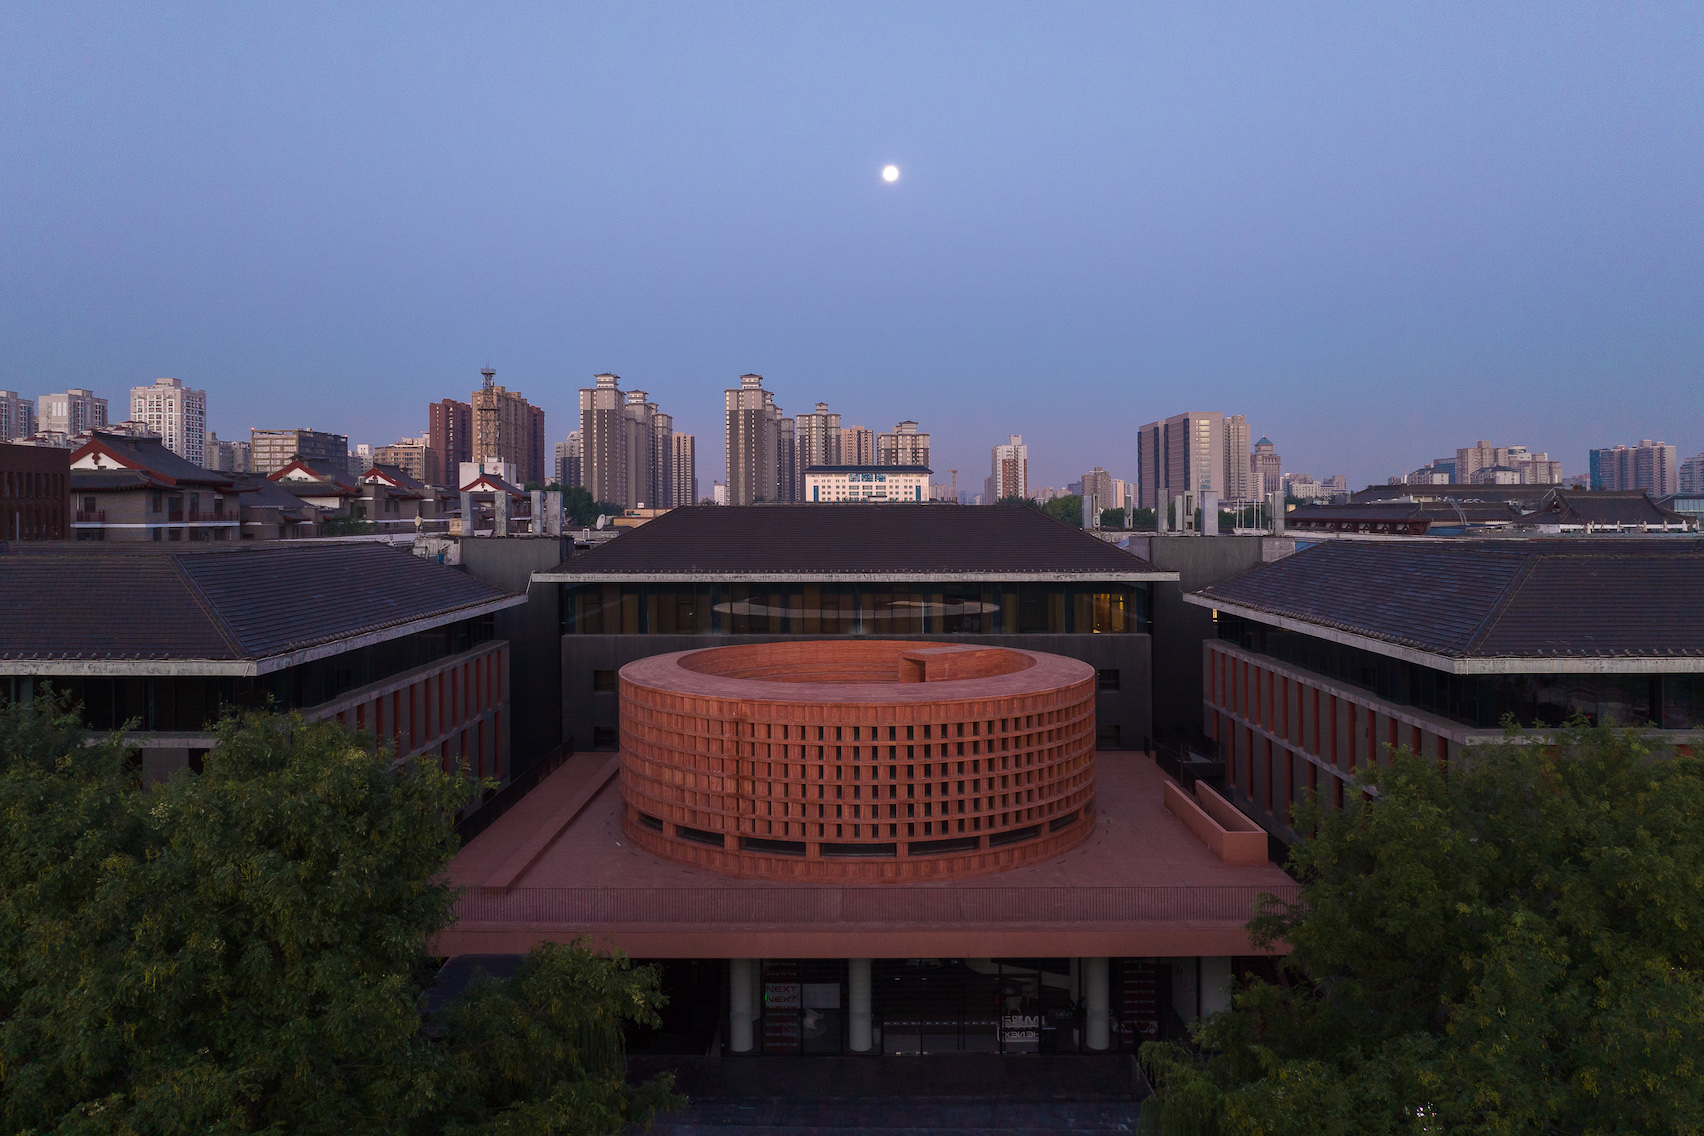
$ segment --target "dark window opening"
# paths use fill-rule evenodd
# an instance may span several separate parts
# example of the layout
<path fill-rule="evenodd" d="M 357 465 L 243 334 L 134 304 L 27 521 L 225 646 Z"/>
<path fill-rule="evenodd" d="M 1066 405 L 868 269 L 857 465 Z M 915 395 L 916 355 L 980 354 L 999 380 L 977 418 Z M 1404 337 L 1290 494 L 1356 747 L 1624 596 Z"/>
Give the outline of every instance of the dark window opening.
<path fill-rule="evenodd" d="M 897 853 L 897 844 L 891 843 L 857 844 L 849 843 L 825 843 L 820 846 L 822 857 L 895 857 Z"/>
<path fill-rule="evenodd" d="M 1096 740 L 1097 749 L 1112 750 L 1122 749 L 1121 734 L 1121 727 L 1115 723 L 1111 725 L 1097 725 Z"/>
<path fill-rule="evenodd" d="M 594 692 L 614 692 L 618 690 L 617 673 L 614 669 L 599 669 L 592 672 L 592 686 Z"/>
<path fill-rule="evenodd" d="M 1120 669 L 1097 669 L 1097 690 L 1103 692 L 1116 692 L 1120 690 Z"/>
<path fill-rule="evenodd" d="M 722 834 L 676 824 L 675 829 L 676 835 L 683 839 L 720 848 L 726 846 Z"/>
<path fill-rule="evenodd" d="M 741 837 L 740 842 L 741 850 L 777 854 L 802 856 L 806 854 L 806 846 L 804 842 L 750 837 Z"/>
<path fill-rule="evenodd" d="M 606 727 L 600 726 L 593 729 L 593 748 L 597 751 L 612 751 L 619 749 L 619 730 L 615 727 Z"/>
<path fill-rule="evenodd" d="M 654 831 L 660 832 L 664 832 L 664 823 L 661 819 L 638 811 L 637 815 L 639 822 L 645 827 Z"/>
<path fill-rule="evenodd" d="M 976 837 L 915 841 L 908 843 L 908 854 L 913 856 L 945 854 L 950 853 L 974 851 L 979 847 L 980 839 Z"/>
<path fill-rule="evenodd" d="M 1032 825 L 1025 827 L 992 834 L 988 838 L 989 847 L 994 847 L 1017 843 L 1039 835 L 1040 831 L 1040 825 Z"/>
<path fill-rule="evenodd" d="M 1049 832 L 1056 832 L 1075 823 L 1079 817 L 1079 810 L 1074 810 L 1069 813 L 1053 819 L 1049 824 Z"/>

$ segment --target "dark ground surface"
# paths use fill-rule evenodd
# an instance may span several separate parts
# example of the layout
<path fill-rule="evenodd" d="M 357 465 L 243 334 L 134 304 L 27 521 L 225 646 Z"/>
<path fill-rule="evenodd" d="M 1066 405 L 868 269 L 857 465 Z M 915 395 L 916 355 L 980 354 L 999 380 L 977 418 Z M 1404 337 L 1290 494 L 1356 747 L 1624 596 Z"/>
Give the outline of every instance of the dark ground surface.
<path fill-rule="evenodd" d="M 665 1070 L 676 1073 L 676 1089 L 691 1098 L 687 1109 L 657 1117 L 649 1131 L 656 1136 L 925 1136 L 1088 1134 L 1135 1131 L 1140 1101 L 1149 1091 L 1132 1056 L 1043 1056 L 943 1055 L 923 1057 L 630 1057 L 630 1077 L 639 1080 Z"/>

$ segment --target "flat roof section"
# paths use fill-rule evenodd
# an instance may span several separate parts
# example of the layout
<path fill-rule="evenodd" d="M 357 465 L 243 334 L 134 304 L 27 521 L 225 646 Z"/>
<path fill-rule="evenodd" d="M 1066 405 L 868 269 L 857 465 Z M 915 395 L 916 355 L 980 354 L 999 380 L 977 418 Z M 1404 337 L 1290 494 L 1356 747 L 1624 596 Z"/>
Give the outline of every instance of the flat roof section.
<path fill-rule="evenodd" d="M 778 884 L 730 877 L 661 859 L 636 847 L 621 829 L 618 754 L 586 753 L 575 756 L 460 852 L 448 867 L 450 880 L 467 889 L 457 908 L 458 922 L 440 934 L 433 949 L 440 955 L 523 953 L 542 941 L 587 940 L 641 958 L 1155 957 L 1258 954 L 1244 927 L 1263 891 L 1293 898 L 1299 885 L 1274 865 L 1224 865 L 1164 804 L 1166 777 L 1145 754 L 1097 755 L 1098 820 L 1086 842 L 1045 862 L 970 881 L 873 884 Z"/>
<path fill-rule="evenodd" d="M 941 581 L 1174 581 L 1179 578 L 1122 549 L 1026 506 L 962 506 L 951 504 L 838 503 L 740 506 L 693 506 L 677 508 L 532 578 L 536 582 L 591 583 L 596 582 Z"/>

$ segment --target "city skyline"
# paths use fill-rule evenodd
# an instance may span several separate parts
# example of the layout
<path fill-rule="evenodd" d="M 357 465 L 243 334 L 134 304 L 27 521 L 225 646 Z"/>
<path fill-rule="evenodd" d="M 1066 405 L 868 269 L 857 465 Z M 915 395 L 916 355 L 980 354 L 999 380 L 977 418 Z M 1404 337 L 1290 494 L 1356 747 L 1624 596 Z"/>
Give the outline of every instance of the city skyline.
<path fill-rule="evenodd" d="M 235 439 L 252 427 L 332 429 L 378 445 L 421 434 L 420 397 L 464 397 L 486 364 L 545 410 L 550 444 L 565 438 L 579 387 L 604 370 L 647 392 L 701 440 L 701 468 L 722 470 L 719 394 L 742 372 L 764 373 L 789 411 L 826 401 L 846 422 L 882 429 L 909 418 L 932 427 L 934 466 L 980 469 L 989 446 L 1018 430 L 1033 450 L 1037 483 L 1062 483 L 1092 463 L 1129 474 L 1134 426 L 1204 402 L 1244 416 L 1296 467 L 1374 484 L 1472 439 L 1522 440 L 1578 471 L 1591 447 L 1661 435 L 1688 454 L 1704 449 L 1704 230 L 1690 204 L 1704 189 L 1704 77 L 1692 62 L 1704 11 L 1678 6 L 1559 15 L 1544 8 L 1394 12 L 1079 9 L 1038 22 L 1022 8 L 963 10 L 814 9 L 776 18 L 711 6 L 656 21 L 640 13 L 433 14 L 135 9 L 91 25 L 74 9 L 14 7 L 0 17 L 0 140 L 28 159 L 0 170 L 0 387 L 32 393 L 88 386 L 110 400 L 166 374 L 208 394 L 209 429 Z M 504 77 L 482 84 L 466 73 L 472 57 Z M 185 61 L 163 84 L 160 60 Z"/>

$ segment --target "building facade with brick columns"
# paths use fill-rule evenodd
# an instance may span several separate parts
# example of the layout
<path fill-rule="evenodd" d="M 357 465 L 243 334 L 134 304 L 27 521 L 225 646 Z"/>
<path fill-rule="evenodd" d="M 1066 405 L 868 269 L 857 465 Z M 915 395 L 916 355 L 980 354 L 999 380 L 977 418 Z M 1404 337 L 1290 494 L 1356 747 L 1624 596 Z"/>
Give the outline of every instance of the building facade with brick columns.
<path fill-rule="evenodd" d="M 1664 539 L 1542 537 L 1454 541 L 1434 537 L 1330 540 L 1184 597 L 1188 603 L 1212 609 L 1218 634 L 1203 649 L 1203 732 L 1217 744 L 1233 800 L 1281 840 L 1296 840 L 1289 812 L 1305 793 L 1340 806 L 1356 771 L 1402 747 L 1445 764 L 1458 760 L 1464 747 L 1502 740 L 1505 715 L 1525 730 L 1543 731 L 1579 714 L 1594 722 L 1652 726 L 1659 743 L 1694 746 L 1704 741 L 1704 629 L 1692 615 L 1704 604 L 1704 541 L 1678 534 Z"/>

